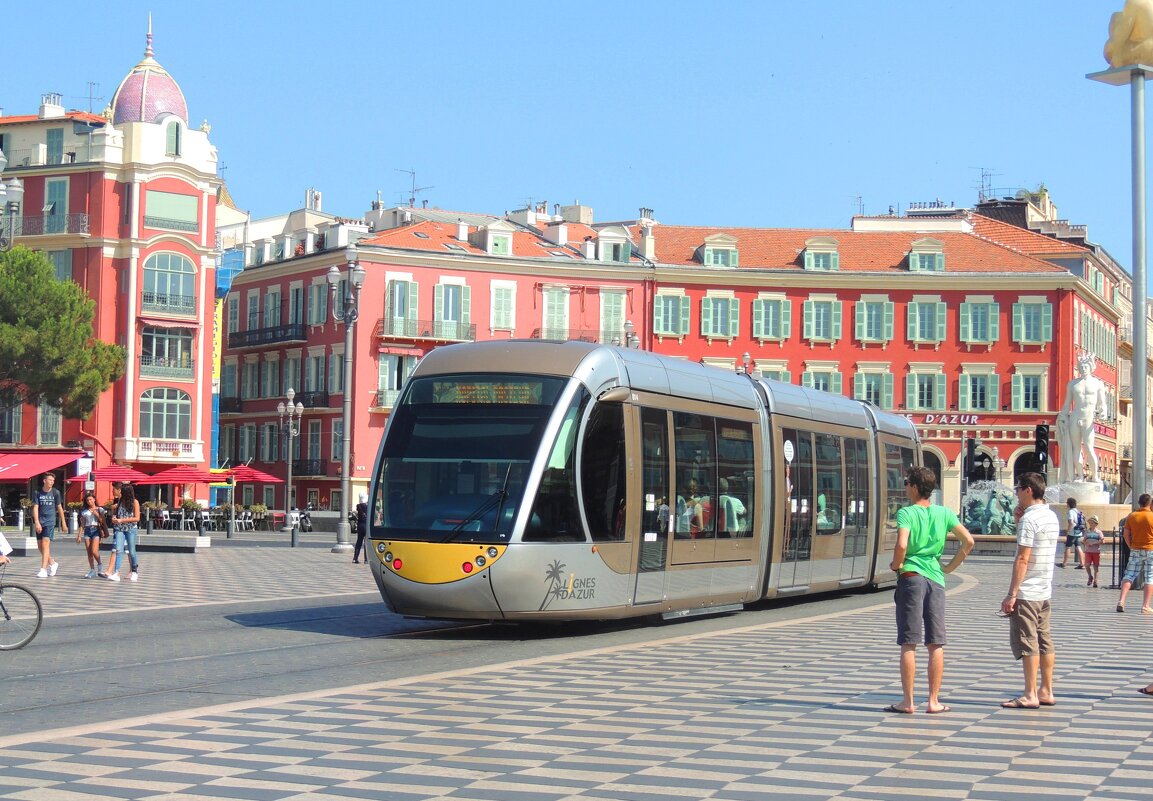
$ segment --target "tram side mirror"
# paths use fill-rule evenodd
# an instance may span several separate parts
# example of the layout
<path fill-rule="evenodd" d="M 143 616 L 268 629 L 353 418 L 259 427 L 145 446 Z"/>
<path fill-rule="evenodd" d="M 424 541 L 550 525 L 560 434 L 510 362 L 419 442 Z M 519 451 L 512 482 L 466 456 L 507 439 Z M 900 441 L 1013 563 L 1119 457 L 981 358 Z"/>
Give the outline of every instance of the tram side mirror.
<path fill-rule="evenodd" d="M 631 391 L 628 387 L 618 386 L 609 389 L 599 395 L 598 402 L 627 402 L 631 396 Z"/>

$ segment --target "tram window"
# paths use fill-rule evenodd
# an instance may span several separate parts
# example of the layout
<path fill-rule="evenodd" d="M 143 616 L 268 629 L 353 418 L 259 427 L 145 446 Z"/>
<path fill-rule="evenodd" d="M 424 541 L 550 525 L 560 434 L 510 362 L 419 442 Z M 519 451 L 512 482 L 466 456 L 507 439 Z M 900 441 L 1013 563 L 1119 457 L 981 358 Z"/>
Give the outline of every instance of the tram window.
<path fill-rule="evenodd" d="M 641 410 L 642 442 L 642 500 L 644 505 L 641 516 L 641 551 L 638 568 L 641 572 L 663 570 L 666 565 L 667 544 L 670 527 L 668 437 L 667 414 L 664 410 L 646 408 Z"/>
<path fill-rule="evenodd" d="M 839 533 L 843 526 L 843 511 L 844 507 L 843 490 L 842 438 L 838 435 L 816 433 L 814 435 L 815 447 L 816 489 L 816 534 L 821 535 L 831 535 Z"/>
<path fill-rule="evenodd" d="M 754 467 L 752 426 L 747 423 L 724 420 L 717 420 L 718 464 L 719 474 L 717 500 L 718 505 L 717 528 L 720 537 L 751 537 L 751 521 L 753 514 Z"/>
<path fill-rule="evenodd" d="M 716 536 L 715 516 L 713 510 L 717 480 L 717 465 L 715 439 L 715 421 L 711 417 L 677 411 L 674 415 L 676 490 L 675 514 L 677 518 L 675 532 L 676 538 L 712 538 Z"/>
<path fill-rule="evenodd" d="M 846 492 L 844 556 L 861 556 L 865 554 L 867 547 L 869 492 L 870 486 L 868 468 L 868 447 L 866 441 L 857 439 L 846 439 L 845 444 L 845 470 Z"/>
<path fill-rule="evenodd" d="M 885 464 L 884 469 L 886 496 L 886 515 L 882 545 L 883 550 L 896 542 L 897 532 L 897 512 L 907 502 L 904 490 L 904 481 L 907 467 L 912 464 L 912 451 L 887 442 L 884 447 Z"/>
<path fill-rule="evenodd" d="M 583 389 L 574 399 L 567 410 L 548 458 L 522 540 L 526 542 L 542 541 L 569 542 L 586 540 L 576 504 L 576 435 L 581 417 L 590 397 Z"/>
<path fill-rule="evenodd" d="M 625 453 L 625 439 L 623 409 L 619 403 L 599 403 L 592 410 L 585 429 L 581 449 L 580 471 L 583 507 L 593 541 L 619 541 L 625 538 L 626 509 L 625 505 L 627 476 Z"/>
<path fill-rule="evenodd" d="M 782 440 L 793 445 L 793 460 L 786 464 L 786 483 L 790 493 L 783 558 L 787 561 L 804 561 L 810 559 L 813 509 L 813 452 L 811 432 L 792 429 L 782 429 Z"/>

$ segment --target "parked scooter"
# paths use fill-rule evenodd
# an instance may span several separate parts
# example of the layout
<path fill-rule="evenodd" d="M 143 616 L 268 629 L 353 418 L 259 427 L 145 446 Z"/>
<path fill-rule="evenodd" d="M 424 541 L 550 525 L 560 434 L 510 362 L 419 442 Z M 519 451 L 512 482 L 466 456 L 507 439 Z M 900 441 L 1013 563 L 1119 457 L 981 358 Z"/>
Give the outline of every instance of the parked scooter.
<path fill-rule="evenodd" d="M 312 532 L 313 528 L 310 513 L 314 506 L 310 503 L 306 505 L 304 510 L 300 512 L 299 524 L 299 530 L 302 532 Z"/>

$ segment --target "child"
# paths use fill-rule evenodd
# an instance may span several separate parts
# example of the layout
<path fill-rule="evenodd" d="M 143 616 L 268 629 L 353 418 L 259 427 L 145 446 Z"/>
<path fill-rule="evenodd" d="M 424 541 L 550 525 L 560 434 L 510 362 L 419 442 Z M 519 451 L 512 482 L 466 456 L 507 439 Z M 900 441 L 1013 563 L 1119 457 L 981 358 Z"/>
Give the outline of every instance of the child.
<path fill-rule="evenodd" d="M 85 545 L 88 559 L 89 569 L 84 578 L 96 578 L 100 571 L 101 559 L 99 552 L 101 538 L 108 537 L 108 532 L 105 526 L 103 510 L 98 506 L 94 493 L 87 493 L 84 499 L 84 506 L 79 515 L 81 528 L 77 535 L 77 542 L 83 541 Z"/>
<path fill-rule="evenodd" d="M 1099 517 L 1092 514 L 1088 519 L 1088 528 L 1083 537 L 1083 557 L 1084 567 L 1088 576 L 1087 586 L 1098 587 L 1098 577 L 1100 569 L 1100 551 L 1103 540 L 1103 533 L 1099 528 Z"/>

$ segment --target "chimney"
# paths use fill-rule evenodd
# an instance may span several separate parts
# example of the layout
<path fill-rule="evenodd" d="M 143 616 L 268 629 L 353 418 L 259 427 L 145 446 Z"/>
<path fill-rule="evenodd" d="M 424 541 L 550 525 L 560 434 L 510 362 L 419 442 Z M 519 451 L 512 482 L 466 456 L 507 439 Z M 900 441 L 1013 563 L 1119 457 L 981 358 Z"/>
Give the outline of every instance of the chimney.
<path fill-rule="evenodd" d="M 64 116 L 65 110 L 62 104 L 62 97 L 60 93 L 51 92 L 42 94 L 38 115 L 40 119 L 57 118 Z"/>
<path fill-rule="evenodd" d="M 596 256 L 596 242 L 592 236 L 587 236 L 582 244 L 582 254 L 585 259 L 591 260 L 595 260 Z"/>
<path fill-rule="evenodd" d="M 458 220 L 456 237 L 458 241 L 467 242 L 468 240 L 468 236 L 469 226 L 462 220 Z"/>
<path fill-rule="evenodd" d="M 568 235 L 567 224 L 562 222 L 551 224 L 544 229 L 544 235 L 547 240 L 559 246 L 566 246 L 568 243 Z"/>
<path fill-rule="evenodd" d="M 655 237 L 653 234 L 653 228 L 651 224 L 644 224 L 652 221 L 646 220 L 642 223 L 641 230 L 641 237 L 640 250 L 642 256 L 650 261 L 655 261 Z"/>

